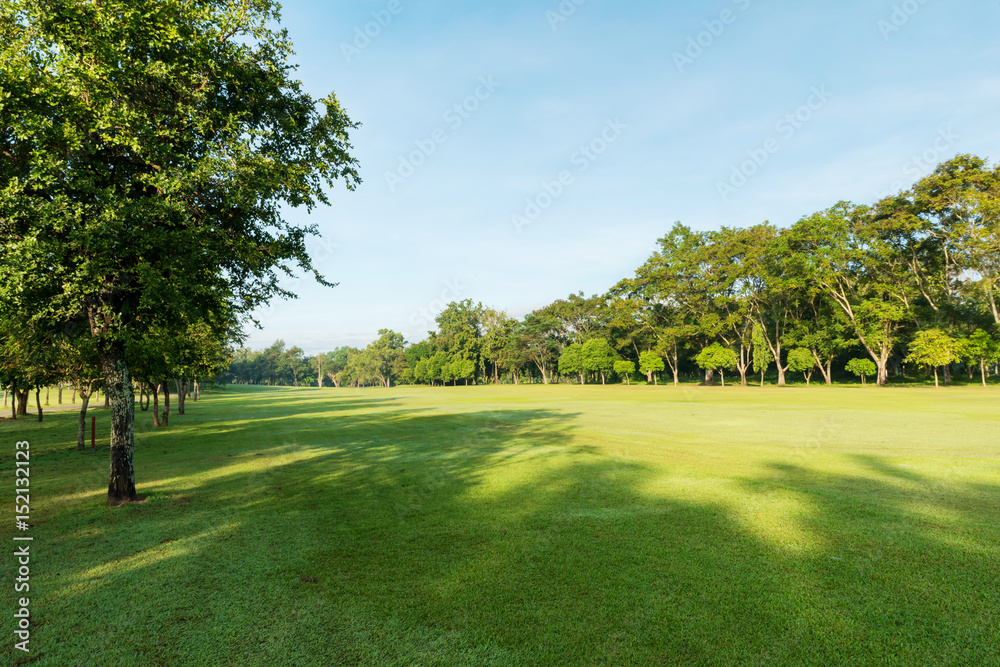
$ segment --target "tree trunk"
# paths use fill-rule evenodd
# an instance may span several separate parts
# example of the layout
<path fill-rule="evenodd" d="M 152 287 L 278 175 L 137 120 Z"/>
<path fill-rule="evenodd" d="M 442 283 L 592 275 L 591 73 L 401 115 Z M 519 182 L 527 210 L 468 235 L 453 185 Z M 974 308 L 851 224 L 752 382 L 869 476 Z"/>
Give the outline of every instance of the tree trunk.
<path fill-rule="evenodd" d="M 174 381 L 178 397 L 177 411 L 178 415 L 184 415 L 185 389 L 185 382 L 180 379 L 175 378 Z"/>
<path fill-rule="evenodd" d="M 149 386 L 151 390 L 153 402 L 153 412 L 154 428 L 161 428 L 159 408 L 159 385 L 157 384 L 150 383 Z"/>
<path fill-rule="evenodd" d="M 106 388 L 105 387 L 104 396 L 104 406 L 106 407 L 110 407 L 110 391 Z"/>
<path fill-rule="evenodd" d="M 809 348 L 822 374 L 827 385 L 832 385 L 832 361 L 829 366 L 824 366 L 824 365 L 820 356 L 816 349 Z"/>
<path fill-rule="evenodd" d="M 751 353 L 741 342 L 740 349 L 740 354 L 739 356 L 740 362 L 737 369 L 741 378 L 741 386 L 746 386 L 748 385 L 746 377 L 747 372 L 752 364 L 750 355 Z"/>
<path fill-rule="evenodd" d="M 710 369 L 705 369 L 704 374 L 704 384 L 708 385 L 714 383 L 714 371 Z"/>
<path fill-rule="evenodd" d="M 7 402 L 9 390 L 9 388 L 5 386 L 4 389 L 4 393 L 3 406 L 5 407 L 7 406 Z"/>
<path fill-rule="evenodd" d="M 115 505 L 136 500 L 134 473 L 134 397 L 131 391 L 131 382 L 123 343 L 116 341 L 103 344 L 100 355 L 105 381 L 105 396 L 111 398 L 110 439 L 110 465 L 108 495 L 107 501 L 109 505 Z"/>
<path fill-rule="evenodd" d="M 195 402 L 199 401 L 200 395 L 200 385 L 199 381 L 195 380 L 193 382 L 193 388 L 192 397 Z"/>
<path fill-rule="evenodd" d="M 76 395 L 77 391 L 75 387 L 76 386 L 74 386 L 71 391 L 71 404 L 75 405 L 76 399 Z"/>
<path fill-rule="evenodd" d="M 15 394 L 17 398 L 17 410 L 16 414 L 20 416 L 27 416 L 27 406 L 30 395 L 30 389 L 19 390 L 15 388 Z"/>
<path fill-rule="evenodd" d="M 63 383 L 58 383 L 57 400 L 57 404 L 62 406 L 63 398 Z"/>
<path fill-rule="evenodd" d="M 724 375 L 724 371 L 721 369 L 720 368 L 720 373 L 721 383 L 722 387 L 725 387 Z"/>
<path fill-rule="evenodd" d="M 77 440 L 78 450 L 83 451 L 85 448 L 86 422 L 86 418 L 89 401 L 89 393 L 85 393 L 81 390 L 80 394 L 82 399 L 82 403 L 78 418 L 78 435 Z"/>
<path fill-rule="evenodd" d="M 150 395 L 148 391 L 146 383 L 140 381 L 139 386 L 140 390 L 139 395 L 139 406 L 141 411 L 144 412 L 148 411 L 149 407 L 150 399 Z M 145 403 L 142 401 L 145 396 Z"/>
<path fill-rule="evenodd" d="M 943 367 L 944 381 L 945 384 L 951 384 L 952 380 L 951 371 L 951 366 L 952 365 L 948 364 Z"/>
<path fill-rule="evenodd" d="M 162 426 L 167 427 L 168 426 L 170 410 L 170 394 L 168 381 L 164 380 L 161 384 L 164 396 L 164 410 L 161 419 Z"/>
<path fill-rule="evenodd" d="M 886 386 L 888 383 L 888 350 L 878 359 L 877 364 L 878 369 L 877 380 L 877 384 L 880 386 Z"/>
<path fill-rule="evenodd" d="M 935 389 L 939 387 L 938 376 L 938 369 L 935 365 L 934 370 Z"/>
<path fill-rule="evenodd" d="M 789 366 L 782 367 L 781 360 L 781 345 L 780 341 L 776 345 L 774 352 L 775 362 L 778 373 L 778 386 L 782 387 L 786 386 L 785 372 L 786 372 Z"/>
<path fill-rule="evenodd" d="M 980 364 L 982 384 L 985 389 L 987 387 L 986 378 L 986 366 L 985 362 L 981 361 Z"/>
<path fill-rule="evenodd" d="M 41 403 L 40 398 L 40 387 L 37 387 L 35 391 L 36 404 L 37 412 L 37 421 L 42 423 L 43 419 L 43 415 Z"/>
<path fill-rule="evenodd" d="M 50 387 L 46 386 L 46 399 L 45 403 L 46 405 L 50 405 Z"/>

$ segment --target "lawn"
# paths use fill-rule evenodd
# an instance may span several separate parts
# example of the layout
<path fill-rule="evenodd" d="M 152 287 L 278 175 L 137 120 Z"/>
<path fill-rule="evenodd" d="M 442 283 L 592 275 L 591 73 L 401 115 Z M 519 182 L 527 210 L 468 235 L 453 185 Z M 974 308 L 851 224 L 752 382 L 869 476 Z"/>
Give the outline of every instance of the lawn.
<path fill-rule="evenodd" d="M 95 451 L 75 451 L 76 413 L 48 413 L 45 423 L 0 421 L 8 495 L 0 538 L 12 545 L 14 441 L 28 439 L 32 450 L 31 656 L 13 650 L 13 620 L 5 613 L 3 654 L 36 665 L 652 665 L 939 665 L 1000 664 L 1000 391 L 996 388 L 724 388 L 563 386 L 396 388 L 391 390 L 231 388 L 207 395 L 164 430 L 152 430 L 150 413 L 137 413 L 136 480 L 145 503 L 106 509 L 107 439 Z M 7 555 L 0 566 L 6 583 L 15 579 L 15 557 Z M 97 410 L 99 429 L 106 433 L 108 414 Z"/>

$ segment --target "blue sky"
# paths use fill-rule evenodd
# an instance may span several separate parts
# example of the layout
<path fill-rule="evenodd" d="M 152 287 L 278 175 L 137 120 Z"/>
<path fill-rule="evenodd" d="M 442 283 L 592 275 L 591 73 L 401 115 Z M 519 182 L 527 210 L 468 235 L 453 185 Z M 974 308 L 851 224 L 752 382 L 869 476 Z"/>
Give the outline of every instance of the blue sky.
<path fill-rule="evenodd" d="M 311 353 L 369 342 L 380 328 L 392 328 L 414 343 L 434 327 L 433 317 L 448 301 L 469 298 L 519 316 L 573 292 L 599 293 L 635 271 L 675 220 L 701 230 L 768 221 L 783 226 L 843 199 L 865 203 L 902 188 L 959 152 L 1000 160 L 1000 40 L 1000 1 L 939 0 L 642 2 L 617 0 L 513 1 L 486 4 L 451 1 L 385 0 L 343 3 L 288 0 L 283 13 L 306 89 L 318 98 L 333 90 L 361 128 L 352 137 L 364 181 L 357 192 L 334 189 L 329 208 L 287 214 L 293 221 L 317 224 L 323 236 L 309 243 L 322 274 L 340 285 L 330 290 L 308 280 L 285 281 L 301 297 L 258 312 L 264 330 L 248 329 L 248 345 L 258 349 L 280 338 Z"/>

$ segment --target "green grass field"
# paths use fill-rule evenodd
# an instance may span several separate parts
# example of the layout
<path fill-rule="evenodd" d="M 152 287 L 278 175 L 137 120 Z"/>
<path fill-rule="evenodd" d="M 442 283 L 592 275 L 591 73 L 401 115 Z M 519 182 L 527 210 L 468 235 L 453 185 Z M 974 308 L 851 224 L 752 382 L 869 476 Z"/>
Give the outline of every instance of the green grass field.
<path fill-rule="evenodd" d="M 652 665 L 1000 665 L 1000 391 L 994 388 L 730 388 L 557 386 L 376 389 L 228 389 L 189 403 L 186 417 L 172 416 L 169 430 L 153 431 L 149 414 L 141 412 L 135 459 L 137 484 L 146 502 L 117 509 L 105 508 L 108 459 L 106 438 L 96 452 L 75 450 L 75 412 L 50 413 L 42 425 L 28 419 L 0 423 L 6 457 L 0 464 L 8 489 L 2 539 L 12 545 L 14 440 L 32 444 L 32 650 L 28 658 L 13 650 L 12 618 L 4 614 L 4 653 L 17 662 L 44 665 Z M 0 568 L 11 609 L 16 565 L 8 549 Z"/>

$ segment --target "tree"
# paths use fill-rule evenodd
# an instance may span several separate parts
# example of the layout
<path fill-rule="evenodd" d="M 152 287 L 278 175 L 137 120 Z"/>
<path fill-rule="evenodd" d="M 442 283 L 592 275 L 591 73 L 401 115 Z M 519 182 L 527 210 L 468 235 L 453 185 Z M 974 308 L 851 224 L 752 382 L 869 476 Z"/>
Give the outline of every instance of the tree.
<path fill-rule="evenodd" d="M 893 226 L 873 214 L 870 208 L 841 202 L 831 208 L 798 221 L 791 230 L 789 242 L 792 249 L 788 259 L 797 263 L 796 272 L 801 273 L 814 288 L 821 290 L 842 310 L 859 342 L 876 363 L 878 385 L 885 385 L 888 381 L 888 361 L 898 341 L 899 332 L 904 321 L 912 316 L 911 306 L 917 291 L 904 254 L 899 245 L 892 242 Z"/>
<path fill-rule="evenodd" d="M 923 295 L 940 320 L 953 317 L 964 301 L 974 295 L 995 322 L 1000 325 L 1000 166 L 990 168 L 985 159 L 970 155 L 960 155 L 939 165 L 930 175 L 919 180 L 910 190 L 887 200 L 887 214 L 895 216 L 910 227 L 915 242 L 910 247 L 909 263 Z"/>
<path fill-rule="evenodd" d="M 459 379 L 464 379 L 467 386 L 469 379 L 474 377 L 476 368 L 475 363 L 470 359 L 459 357 L 450 362 L 449 371 L 454 383 Z"/>
<path fill-rule="evenodd" d="M 635 363 L 631 361 L 623 360 L 614 361 L 614 372 L 622 376 L 625 380 L 626 384 L 630 384 L 630 379 L 635 370 Z"/>
<path fill-rule="evenodd" d="M 790 301 L 786 297 L 789 292 L 788 281 L 776 267 L 783 266 L 781 253 L 776 252 L 780 237 L 777 229 L 765 223 L 744 229 L 723 228 L 709 234 L 709 241 L 704 248 L 705 259 L 702 269 L 715 287 L 711 290 L 712 303 L 719 314 L 722 325 L 718 335 L 728 346 L 739 350 L 736 369 L 739 373 L 742 387 L 747 385 L 746 374 L 752 365 L 751 353 L 754 323 L 766 315 L 778 315 L 774 325 L 780 332 L 788 319 L 787 307 Z M 776 346 L 780 349 L 782 339 L 778 337 Z M 783 384 L 783 378 L 779 373 L 779 384 Z"/>
<path fill-rule="evenodd" d="M 696 358 L 696 363 L 700 368 L 708 370 L 719 370 L 723 388 L 725 386 L 724 379 L 724 370 L 735 370 L 738 360 L 737 354 L 730 348 L 714 343 L 701 351 Z"/>
<path fill-rule="evenodd" d="M 432 355 L 428 360 L 425 377 L 432 386 L 436 380 L 440 380 L 445 383 L 451 379 L 449 366 L 450 362 L 446 353 L 439 350 Z"/>
<path fill-rule="evenodd" d="M 368 346 L 362 353 L 364 366 L 370 376 L 378 379 L 384 388 L 389 388 L 394 378 L 395 366 L 398 359 L 403 353 L 405 342 L 402 334 L 386 329 L 382 329 L 378 331 L 379 338 Z"/>
<path fill-rule="evenodd" d="M 615 361 L 618 359 L 618 355 L 605 338 L 593 338 L 584 343 L 580 351 L 582 365 L 585 370 L 598 373 L 601 378 L 602 386 L 606 381 L 606 374 L 613 370 Z"/>
<path fill-rule="evenodd" d="M 584 380 L 583 374 L 586 369 L 583 360 L 583 344 L 575 343 L 564 349 L 558 361 L 558 366 L 560 374 L 565 375 L 578 375 L 580 379 L 580 383 L 583 384 Z"/>
<path fill-rule="evenodd" d="M 444 351 L 450 357 L 459 357 L 472 360 L 475 367 L 479 365 L 482 348 L 482 320 L 484 309 L 481 304 L 474 304 L 470 299 L 459 302 L 451 302 L 436 318 L 439 330 L 434 340 L 437 349 Z"/>
<path fill-rule="evenodd" d="M 967 363 L 978 365 L 981 373 L 982 383 L 986 388 L 986 370 L 988 363 L 1000 361 L 1000 343 L 992 338 L 988 332 L 982 329 L 978 329 L 968 338 L 962 341 L 959 347 L 959 357 Z"/>
<path fill-rule="evenodd" d="M 752 303 L 752 309 L 759 325 L 758 340 L 763 340 L 770 350 L 778 375 L 778 386 L 785 386 L 785 372 L 790 369 L 782 360 L 782 347 L 788 341 L 796 323 L 802 319 L 805 291 L 805 279 L 793 260 L 795 241 L 793 236 L 787 232 L 777 233 L 771 229 L 771 235 L 762 237 L 762 242 L 753 257 L 756 267 L 756 276 L 759 287 L 757 297 Z"/>
<path fill-rule="evenodd" d="M 805 316 L 796 323 L 793 329 L 793 337 L 798 345 L 807 349 L 812 353 L 818 367 L 827 385 L 832 385 L 832 372 L 834 359 L 841 353 L 854 345 L 847 321 L 842 311 L 829 301 L 825 293 L 819 290 L 810 290 L 808 298 L 809 303 Z"/>
<path fill-rule="evenodd" d="M 559 358 L 559 323 L 555 317 L 542 311 L 537 311 L 527 315 L 524 319 L 521 330 L 521 336 L 526 357 L 538 368 L 544 384 L 549 384 L 554 373 L 552 367 L 557 365 Z"/>
<path fill-rule="evenodd" d="M 359 181 L 347 134 L 354 126 L 332 94 L 322 100 L 324 112 L 293 77 L 291 43 L 279 26 L 279 6 L 271 0 L 252 2 L 153 0 L 56 3 L 10 0 L 0 7 L 4 41 L 0 46 L 0 88 L 6 93 L 0 112 L 0 237 L 1 305 L 55 330 L 80 322 L 95 340 L 112 406 L 108 503 L 134 500 L 134 402 L 127 349 L 148 330 L 172 330 L 176 322 L 220 321 L 212 316 L 228 310 L 243 318 L 274 296 L 293 296 L 277 282 L 294 264 L 328 285 L 313 269 L 304 240 L 317 229 L 285 222 L 284 205 L 310 208 L 328 201 L 324 189 L 342 178 L 350 189 Z"/>
<path fill-rule="evenodd" d="M 311 358 L 311 363 L 316 371 L 316 377 L 319 388 L 323 388 L 324 372 L 324 367 L 327 363 L 327 353 L 320 353 Z"/>
<path fill-rule="evenodd" d="M 764 375 L 770 364 L 774 359 L 771 352 L 770 347 L 764 337 L 764 333 L 760 324 L 755 322 L 752 334 L 752 352 L 753 368 L 756 373 L 760 373 L 761 377 L 761 386 L 763 389 L 764 381 Z"/>
<path fill-rule="evenodd" d="M 948 365 L 958 360 L 958 354 L 959 342 L 938 328 L 918 332 L 909 345 L 909 355 L 905 358 L 905 362 L 911 362 L 920 366 L 933 368 L 935 387 L 939 387 L 938 374 L 938 367 Z"/>
<path fill-rule="evenodd" d="M 639 371 L 647 375 L 647 381 L 656 384 L 656 373 L 664 371 L 665 367 L 663 359 L 653 351 L 648 351 L 640 353 L 640 360 Z"/>
<path fill-rule="evenodd" d="M 791 372 L 802 372 L 809 387 L 811 377 L 817 365 L 816 360 L 811 350 L 799 347 L 800 348 L 793 348 L 788 354 L 788 367 Z"/>
<path fill-rule="evenodd" d="M 659 340 L 656 347 L 673 371 L 675 387 L 678 383 L 680 350 L 690 345 L 704 348 L 717 338 L 728 323 L 719 315 L 716 299 L 718 291 L 712 277 L 704 270 L 707 262 L 711 261 L 709 245 L 712 234 L 705 232 L 696 232 L 677 222 L 668 234 L 658 240 L 659 248 L 636 272 L 636 277 L 630 281 L 630 292 L 650 304 L 652 317 L 647 322 L 654 329 Z M 711 381 L 713 370 L 705 370 L 706 382 Z"/>
<path fill-rule="evenodd" d="M 847 364 L 844 370 L 860 377 L 862 385 L 866 385 L 866 376 L 877 374 L 877 366 L 871 359 L 865 359 L 853 358 Z"/>
<path fill-rule="evenodd" d="M 483 360 L 489 362 L 492 366 L 492 378 L 494 383 L 499 383 L 502 372 L 516 362 L 521 353 L 519 342 L 521 331 L 521 324 L 515 319 L 509 316 L 504 312 L 488 308 L 483 311 L 481 320 L 483 328 L 482 348 Z"/>

